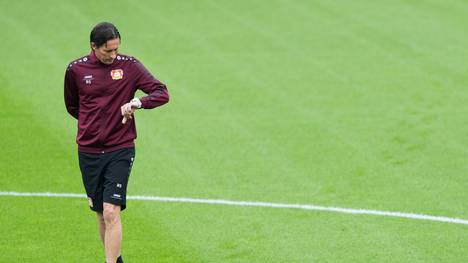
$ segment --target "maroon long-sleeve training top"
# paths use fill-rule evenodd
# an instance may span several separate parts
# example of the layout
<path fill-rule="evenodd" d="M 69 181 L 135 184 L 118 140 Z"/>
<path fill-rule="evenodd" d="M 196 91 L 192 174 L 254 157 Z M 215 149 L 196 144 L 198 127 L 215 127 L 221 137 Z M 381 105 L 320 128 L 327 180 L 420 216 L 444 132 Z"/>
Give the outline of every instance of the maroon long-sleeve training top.
<path fill-rule="evenodd" d="M 65 73 L 64 88 L 64 96 L 66 108 L 70 115 L 78 120 L 78 130 L 76 140 L 79 151 L 90 153 L 102 153 L 134 146 L 134 140 L 137 136 L 136 133 L 135 118 L 128 120 L 126 124 L 122 124 L 121 106 L 130 101 L 134 97 L 136 90 L 140 89 L 148 95 L 141 98 L 141 108 L 148 109 L 160 106 L 168 102 L 169 96 L 165 85 L 155 78 L 151 74 L 138 60 L 130 56 L 119 54 L 111 65 L 107 65 L 100 62 L 92 51 L 89 55 L 80 58 L 70 63 Z"/>

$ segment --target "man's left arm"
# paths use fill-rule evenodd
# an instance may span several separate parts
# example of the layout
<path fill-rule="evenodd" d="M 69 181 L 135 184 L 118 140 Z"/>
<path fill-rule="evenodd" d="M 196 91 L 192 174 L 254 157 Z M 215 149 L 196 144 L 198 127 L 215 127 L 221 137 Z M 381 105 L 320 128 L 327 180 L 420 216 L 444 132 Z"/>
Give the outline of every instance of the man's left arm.
<path fill-rule="evenodd" d="M 169 95 L 165 84 L 162 83 L 157 79 L 138 61 L 135 61 L 137 72 L 137 79 L 136 84 L 137 88 L 141 90 L 148 95 L 139 99 L 141 103 L 141 108 L 150 109 L 166 104 L 169 100 Z"/>
<path fill-rule="evenodd" d="M 136 73 L 136 87 L 146 93 L 148 95 L 137 99 L 139 98 L 133 98 L 130 102 L 126 104 L 121 107 L 121 112 L 124 117 L 122 123 L 126 123 L 127 119 L 131 119 L 133 114 L 135 110 L 139 108 L 150 109 L 166 104 L 169 100 L 169 94 L 167 90 L 166 85 L 161 82 L 152 75 L 139 61 L 135 61 Z"/>

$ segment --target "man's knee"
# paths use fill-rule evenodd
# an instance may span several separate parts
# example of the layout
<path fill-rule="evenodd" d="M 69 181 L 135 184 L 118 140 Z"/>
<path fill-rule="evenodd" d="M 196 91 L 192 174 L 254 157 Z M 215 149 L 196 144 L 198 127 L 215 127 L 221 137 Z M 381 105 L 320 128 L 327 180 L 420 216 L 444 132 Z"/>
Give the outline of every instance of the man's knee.
<path fill-rule="evenodd" d="M 104 203 L 103 216 L 104 221 L 106 225 L 112 225 L 120 221 L 120 206 L 108 203 Z"/>

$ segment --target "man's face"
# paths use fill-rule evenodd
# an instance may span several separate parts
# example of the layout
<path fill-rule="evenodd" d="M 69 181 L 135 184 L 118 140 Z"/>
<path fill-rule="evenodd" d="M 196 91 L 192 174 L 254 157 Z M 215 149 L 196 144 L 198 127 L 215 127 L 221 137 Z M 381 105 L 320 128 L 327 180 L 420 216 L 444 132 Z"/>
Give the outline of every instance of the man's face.
<path fill-rule="evenodd" d="M 96 46 L 92 41 L 91 46 L 91 47 L 94 51 L 96 56 L 102 63 L 107 64 L 112 64 L 117 55 L 119 46 L 120 45 L 120 41 L 119 37 L 114 39 L 108 40 L 105 44 L 99 47 Z"/>

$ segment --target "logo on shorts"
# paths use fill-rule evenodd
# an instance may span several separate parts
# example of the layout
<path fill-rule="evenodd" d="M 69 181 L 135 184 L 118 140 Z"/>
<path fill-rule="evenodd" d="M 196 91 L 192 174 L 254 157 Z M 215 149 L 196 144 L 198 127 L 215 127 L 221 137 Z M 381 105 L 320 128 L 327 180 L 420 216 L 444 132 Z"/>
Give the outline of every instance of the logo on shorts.
<path fill-rule="evenodd" d="M 119 188 L 122 188 L 122 184 L 119 183 L 118 182 L 116 186 Z"/>
<path fill-rule="evenodd" d="M 89 206 L 92 207 L 93 207 L 93 203 L 92 198 L 88 197 Z"/>
<path fill-rule="evenodd" d="M 119 80 L 123 78 L 123 70 L 121 69 L 114 69 L 116 70 L 112 70 L 111 73 L 110 73 L 113 80 Z"/>
<path fill-rule="evenodd" d="M 113 194 L 111 197 L 111 198 L 116 199 L 122 200 L 121 195 L 117 194 Z"/>

